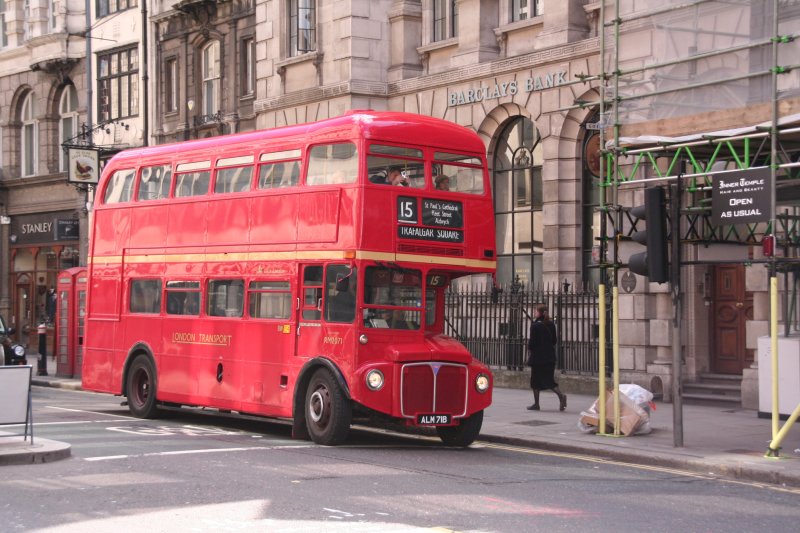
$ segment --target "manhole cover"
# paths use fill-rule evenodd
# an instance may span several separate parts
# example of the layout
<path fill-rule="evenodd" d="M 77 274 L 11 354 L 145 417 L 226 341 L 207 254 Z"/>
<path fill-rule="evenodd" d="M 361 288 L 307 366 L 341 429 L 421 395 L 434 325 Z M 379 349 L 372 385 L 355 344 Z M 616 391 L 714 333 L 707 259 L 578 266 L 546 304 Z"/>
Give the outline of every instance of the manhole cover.
<path fill-rule="evenodd" d="M 514 424 L 529 426 L 541 426 L 557 424 L 556 422 L 552 422 L 540 420 L 532 420 L 530 421 L 517 422 Z"/>

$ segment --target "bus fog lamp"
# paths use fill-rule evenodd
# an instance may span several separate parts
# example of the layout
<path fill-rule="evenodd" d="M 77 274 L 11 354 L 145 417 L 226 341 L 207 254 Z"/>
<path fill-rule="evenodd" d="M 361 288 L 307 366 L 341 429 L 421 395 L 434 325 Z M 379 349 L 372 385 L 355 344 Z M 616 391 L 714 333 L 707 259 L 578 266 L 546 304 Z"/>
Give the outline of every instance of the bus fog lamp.
<path fill-rule="evenodd" d="M 384 376 L 380 370 L 371 370 L 366 377 L 366 382 L 369 389 L 374 391 L 378 391 L 383 387 L 384 383 Z"/>
<path fill-rule="evenodd" d="M 476 390 L 481 393 L 485 393 L 488 389 L 490 384 L 490 380 L 488 375 L 481 373 L 476 377 L 475 384 Z"/>

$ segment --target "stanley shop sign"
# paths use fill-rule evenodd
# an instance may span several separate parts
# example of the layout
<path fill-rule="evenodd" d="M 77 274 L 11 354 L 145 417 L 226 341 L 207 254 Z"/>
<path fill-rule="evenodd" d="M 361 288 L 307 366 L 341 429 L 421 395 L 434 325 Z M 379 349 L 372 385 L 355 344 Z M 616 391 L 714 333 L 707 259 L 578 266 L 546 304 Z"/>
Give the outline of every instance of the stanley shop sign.
<path fill-rule="evenodd" d="M 772 217 L 771 192 L 773 187 L 770 168 L 762 168 L 741 170 L 721 173 L 713 175 L 712 206 L 712 220 L 715 225 L 729 225 L 747 223 L 768 222 Z"/>

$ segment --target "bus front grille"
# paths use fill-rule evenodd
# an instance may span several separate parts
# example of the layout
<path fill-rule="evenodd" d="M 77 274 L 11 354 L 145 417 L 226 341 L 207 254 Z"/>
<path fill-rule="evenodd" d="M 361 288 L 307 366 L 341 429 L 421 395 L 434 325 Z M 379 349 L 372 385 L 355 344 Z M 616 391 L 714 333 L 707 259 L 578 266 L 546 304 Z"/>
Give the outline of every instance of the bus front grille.
<path fill-rule="evenodd" d="M 430 362 L 404 364 L 401 373 L 401 408 L 402 416 L 412 418 L 419 414 L 450 414 L 457 418 L 466 414 L 467 403 L 468 371 L 466 366 L 452 363 Z"/>

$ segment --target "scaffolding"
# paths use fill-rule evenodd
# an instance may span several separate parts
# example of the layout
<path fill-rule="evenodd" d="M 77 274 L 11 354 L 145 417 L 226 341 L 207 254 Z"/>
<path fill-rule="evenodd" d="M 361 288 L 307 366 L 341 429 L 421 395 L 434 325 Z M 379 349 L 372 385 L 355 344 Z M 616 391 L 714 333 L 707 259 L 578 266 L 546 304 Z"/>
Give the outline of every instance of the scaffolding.
<path fill-rule="evenodd" d="M 629 209 L 648 185 L 671 185 L 673 265 L 710 264 L 698 250 L 718 244 L 752 246 L 761 244 L 769 235 L 780 252 L 753 262 L 764 261 L 770 272 L 770 331 L 772 339 L 773 407 L 773 440 L 768 453 L 778 454 L 777 352 L 777 275 L 784 275 L 783 306 L 785 332 L 798 331 L 797 284 L 800 279 L 800 65 L 800 0 L 602 0 L 600 7 L 600 44 L 602 65 L 598 101 L 600 137 L 604 160 L 598 184 L 601 188 L 599 241 L 602 278 L 611 288 L 614 393 L 618 395 L 618 287 L 620 270 L 628 267 L 622 249 L 637 228 Z M 772 182 L 769 221 L 740 224 L 723 224 L 712 215 L 713 176 L 734 170 L 752 170 L 766 168 Z M 671 289 L 674 306 L 672 376 L 675 446 L 683 446 L 680 388 L 681 346 L 681 313 L 680 268 L 672 268 Z M 604 433 L 605 412 L 600 412 L 600 434 Z M 606 364 L 601 338 L 600 366 Z M 795 283 L 789 286 L 789 272 L 795 273 Z M 605 286 L 601 286 L 601 307 L 605 301 Z M 605 390 L 605 378 L 601 376 L 600 391 Z M 619 418 L 617 398 L 614 419 Z"/>

